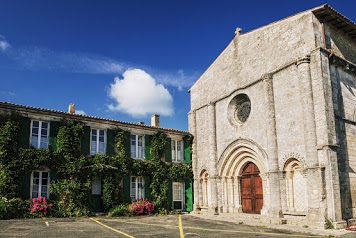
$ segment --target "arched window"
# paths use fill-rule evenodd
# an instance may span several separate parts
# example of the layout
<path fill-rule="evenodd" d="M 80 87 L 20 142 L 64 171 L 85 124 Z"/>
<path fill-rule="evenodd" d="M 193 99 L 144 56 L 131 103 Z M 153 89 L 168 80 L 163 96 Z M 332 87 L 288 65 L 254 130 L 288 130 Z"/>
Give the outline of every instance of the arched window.
<path fill-rule="evenodd" d="M 205 169 L 201 174 L 201 180 L 200 178 L 202 193 L 202 206 L 207 207 L 209 204 L 209 176 L 207 171 Z"/>
<path fill-rule="evenodd" d="M 300 162 L 296 159 L 292 159 L 288 161 L 285 167 L 285 173 L 286 193 L 287 205 L 288 211 L 304 212 L 307 206 L 307 192 L 306 179 L 301 168 Z"/>

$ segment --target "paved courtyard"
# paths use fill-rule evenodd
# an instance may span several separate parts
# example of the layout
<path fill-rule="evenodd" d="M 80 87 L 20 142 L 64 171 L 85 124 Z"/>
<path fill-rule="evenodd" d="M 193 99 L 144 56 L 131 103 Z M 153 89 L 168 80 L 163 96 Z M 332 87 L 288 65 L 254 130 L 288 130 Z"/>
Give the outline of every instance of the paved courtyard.
<path fill-rule="evenodd" d="M 53 238 L 87 237 L 92 238 L 127 237 L 175 237 L 179 238 L 184 237 L 242 237 L 324 237 L 306 233 L 270 228 L 263 226 L 249 226 L 249 225 L 205 219 L 193 216 L 185 215 L 170 215 L 168 216 L 140 217 L 126 218 L 110 218 L 102 217 L 74 219 L 66 218 L 60 219 L 56 218 L 42 219 L 25 219 L 0 221 L 0 237 L 23 237 L 36 238 L 40 237 Z M 356 232 L 354 236 L 341 236 L 344 237 L 356 237 Z"/>

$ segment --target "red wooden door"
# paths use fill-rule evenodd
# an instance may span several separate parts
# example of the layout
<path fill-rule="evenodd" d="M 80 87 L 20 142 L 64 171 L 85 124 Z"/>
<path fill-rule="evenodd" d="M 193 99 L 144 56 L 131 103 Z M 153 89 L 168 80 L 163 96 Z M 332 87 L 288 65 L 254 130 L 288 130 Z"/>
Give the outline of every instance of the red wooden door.
<path fill-rule="evenodd" d="M 256 165 L 250 162 L 245 167 L 243 170 L 241 180 L 241 194 L 242 208 L 243 212 L 248 213 L 254 213 L 259 214 L 262 208 L 263 204 L 263 199 L 262 180 L 259 175 L 260 171 Z"/>

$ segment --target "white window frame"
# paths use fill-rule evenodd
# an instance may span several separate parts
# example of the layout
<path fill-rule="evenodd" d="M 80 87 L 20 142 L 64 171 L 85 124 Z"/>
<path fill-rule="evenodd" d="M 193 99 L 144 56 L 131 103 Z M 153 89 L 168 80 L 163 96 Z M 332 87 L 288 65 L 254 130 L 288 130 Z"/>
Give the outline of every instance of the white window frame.
<path fill-rule="evenodd" d="M 31 199 L 34 198 L 33 195 L 33 187 L 34 173 L 37 172 L 39 173 L 39 178 L 38 193 L 38 197 L 42 196 L 42 177 L 43 173 L 48 173 L 47 182 L 47 194 L 46 198 L 49 198 L 50 196 L 50 192 L 49 188 L 50 182 L 50 171 L 48 170 L 33 170 L 31 174 L 30 192 L 30 197 Z"/>
<path fill-rule="evenodd" d="M 173 182 L 172 185 L 172 207 L 174 208 L 174 202 L 181 202 L 181 208 L 179 209 L 174 209 L 176 210 L 183 210 L 185 206 L 185 184 L 181 182 Z M 175 189 L 175 185 L 178 185 L 181 190 L 180 192 L 179 189 L 177 194 L 177 190 Z M 180 195 L 180 199 L 176 197 Z"/>
<path fill-rule="evenodd" d="M 135 201 L 140 199 L 144 199 L 145 197 L 145 184 L 144 177 L 140 176 L 131 176 L 130 179 L 130 196 L 132 201 Z M 135 190 L 135 194 L 132 193 L 132 192 L 133 186 Z M 134 185 L 134 186 L 131 185 L 135 184 Z M 134 182 L 133 180 L 134 178 Z"/>
<path fill-rule="evenodd" d="M 171 144 L 172 158 L 172 162 L 181 163 L 183 162 L 184 158 L 184 153 L 183 155 L 184 149 L 184 147 L 183 140 L 175 140 L 171 139 Z M 178 145 L 180 145 L 180 151 L 178 151 Z M 180 155 L 180 159 L 179 157 Z"/>
<path fill-rule="evenodd" d="M 106 154 L 107 138 L 107 133 L 105 129 L 92 128 L 91 126 L 90 135 L 90 155 L 102 154 L 104 155 Z M 100 131 L 103 131 L 104 133 L 104 151 L 102 152 L 99 151 L 99 139 Z M 94 142 L 92 139 L 93 131 L 94 130 L 96 130 L 97 136 L 95 143 L 96 143 L 96 151 L 94 152 L 93 153 L 92 146 Z"/>
<path fill-rule="evenodd" d="M 136 159 L 144 159 L 145 157 L 145 135 L 137 134 L 131 134 L 130 141 L 130 154 L 131 158 Z M 132 137 L 135 136 L 135 158 L 132 154 Z M 142 145 L 141 152 L 142 156 L 140 158 L 139 154 L 140 150 L 139 149 L 138 142 L 139 144 L 139 138 L 142 137 Z"/>
<path fill-rule="evenodd" d="M 35 120 L 31 120 L 30 135 L 30 145 L 35 147 L 36 148 L 41 148 L 41 140 L 42 124 L 43 122 L 48 123 L 47 132 L 47 136 L 46 134 L 47 141 L 46 148 L 42 148 L 44 149 L 48 149 L 49 143 L 49 139 L 50 125 L 50 121 Z M 33 124 L 34 122 L 38 122 L 39 123 L 37 139 L 37 145 L 33 145 L 32 143 L 33 131 Z"/>

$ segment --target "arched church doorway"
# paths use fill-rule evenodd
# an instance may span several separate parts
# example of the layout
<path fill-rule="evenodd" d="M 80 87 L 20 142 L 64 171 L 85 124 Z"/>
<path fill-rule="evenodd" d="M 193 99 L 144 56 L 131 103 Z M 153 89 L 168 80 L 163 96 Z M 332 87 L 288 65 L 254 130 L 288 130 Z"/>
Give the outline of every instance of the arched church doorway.
<path fill-rule="evenodd" d="M 261 210 L 263 206 L 263 195 L 262 180 L 260 176 L 260 172 L 257 166 L 254 163 L 250 162 L 245 165 L 242 171 L 241 178 L 241 197 L 242 211 L 245 213 L 253 213 L 260 214 Z"/>

